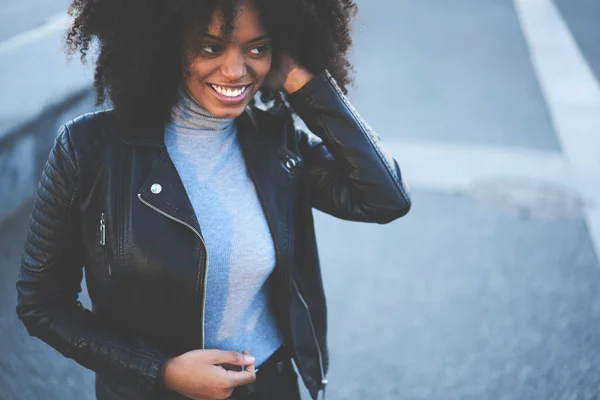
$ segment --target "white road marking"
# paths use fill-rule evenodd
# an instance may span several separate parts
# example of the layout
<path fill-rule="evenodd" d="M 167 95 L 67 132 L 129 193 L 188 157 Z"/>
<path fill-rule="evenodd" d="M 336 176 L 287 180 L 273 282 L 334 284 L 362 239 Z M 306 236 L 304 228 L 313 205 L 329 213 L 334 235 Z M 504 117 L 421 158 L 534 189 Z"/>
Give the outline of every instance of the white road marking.
<path fill-rule="evenodd" d="M 27 45 L 49 35 L 61 30 L 65 30 L 68 28 L 70 21 L 70 17 L 64 13 L 60 13 L 48 19 L 46 23 L 40 26 L 12 37 L 0 43 L 0 56 L 10 52 L 11 51 Z"/>
<path fill-rule="evenodd" d="M 569 192 L 574 192 L 567 163 L 562 154 L 549 151 L 533 150 L 517 147 L 507 147 L 444 143 L 434 142 L 397 140 L 391 141 L 384 140 L 383 145 L 397 160 L 408 185 L 412 188 L 452 192 L 469 191 L 476 183 L 507 178 L 515 178 L 550 184 L 563 188 Z"/>
<path fill-rule="evenodd" d="M 600 87 L 558 10 L 550 0 L 514 0 L 526 41 L 529 46 L 531 59 L 536 72 L 563 150 L 573 174 L 575 184 L 588 206 L 584 210 L 591 238 L 598 258 L 600 258 Z"/>

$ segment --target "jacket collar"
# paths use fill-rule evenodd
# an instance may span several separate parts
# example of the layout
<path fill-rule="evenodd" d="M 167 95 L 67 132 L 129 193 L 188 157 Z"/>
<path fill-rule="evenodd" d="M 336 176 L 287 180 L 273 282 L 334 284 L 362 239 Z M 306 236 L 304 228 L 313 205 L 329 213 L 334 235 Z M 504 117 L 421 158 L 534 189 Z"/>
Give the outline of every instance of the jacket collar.
<path fill-rule="evenodd" d="M 121 134 L 121 140 L 129 145 L 157 147 L 164 148 L 164 126 L 155 126 L 144 129 L 128 129 Z M 251 106 L 247 106 L 245 110 L 235 121 L 239 132 L 243 132 L 248 134 L 255 135 L 258 129 L 257 128 L 254 112 Z"/>
<path fill-rule="evenodd" d="M 282 163 L 280 152 L 274 151 L 269 141 L 267 132 L 259 132 L 257 128 L 256 116 L 251 108 L 247 107 L 246 111 L 236 119 L 237 132 L 247 168 L 259 196 L 271 228 L 276 248 L 278 261 L 283 251 L 281 247 L 289 240 L 289 231 L 286 225 L 289 216 L 290 194 L 286 189 L 290 183 L 290 177 L 286 171 L 277 164 Z M 197 219 L 191 203 L 177 171 L 164 145 L 164 134 L 162 130 L 148 131 L 143 137 L 131 135 L 122 137 L 124 142 L 138 146 L 151 146 L 159 149 L 159 154 L 155 163 L 138 192 L 140 199 L 158 211 L 168 215 L 192 227 L 201 235 L 201 227 Z M 154 185 L 161 188 L 158 194 L 152 191 Z M 269 129 L 266 125 L 260 129 Z"/>

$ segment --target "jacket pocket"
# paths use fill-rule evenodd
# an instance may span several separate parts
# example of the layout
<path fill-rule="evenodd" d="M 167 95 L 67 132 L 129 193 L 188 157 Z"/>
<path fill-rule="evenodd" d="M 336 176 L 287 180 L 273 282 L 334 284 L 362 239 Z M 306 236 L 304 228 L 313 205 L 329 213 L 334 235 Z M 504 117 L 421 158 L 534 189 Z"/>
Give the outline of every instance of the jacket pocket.
<path fill-rule="evenodd" d="M 100 237 L 100 243 L 102 247 L 104 256 L 104 260 L 107 270 L 109 277 L 112 276 L 111 266 L 108 254 L 107 244 L 107 229 L 106 224 L 105 213 L 102 213 L 99 223 Z"/>

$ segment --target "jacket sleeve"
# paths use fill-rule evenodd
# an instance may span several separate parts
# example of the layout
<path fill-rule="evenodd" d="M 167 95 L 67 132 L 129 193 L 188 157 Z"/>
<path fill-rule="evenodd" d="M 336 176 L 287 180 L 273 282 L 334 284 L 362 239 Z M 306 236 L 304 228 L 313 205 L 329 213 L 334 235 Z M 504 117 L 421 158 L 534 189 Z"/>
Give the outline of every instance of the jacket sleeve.
<path fill-rule="evenodd" d="M 394 158 L 383 149 L 380 139 L 360 117 L 344 95 L 332 76 L 326 70 L 314 78 L 298 91 L 287 96 L 287 100 L 311 132 L 298 131 L 300 149 L 308 175 L 310 196 L 313 207 L 342 219 L 367 222 L 387 223 L 407 214 L 411 207 L 411 199 L 409 189 L 404 181 L 398 164 Z"/>
<path fill-rule="evenodd" d="M 39 338 L 65 356 L 94 371 L 109 376 L 141 393 L 150 394 L 162 388 L 163 384 L 158 373 L 166 358 L 156 350 L 120 337 L 95 315 L 83 307 L 78 300 L 78 294 L 81 290 L 83 259 L 81 237 L 79 232 L 78 164 L 70 142 L 68 129 L 63 126 L 60 130 L 43 171 L 36 192 L 21 264 L 19 280 L 16 285 L 18 294 L 17 314 L 31 335 Z"/>

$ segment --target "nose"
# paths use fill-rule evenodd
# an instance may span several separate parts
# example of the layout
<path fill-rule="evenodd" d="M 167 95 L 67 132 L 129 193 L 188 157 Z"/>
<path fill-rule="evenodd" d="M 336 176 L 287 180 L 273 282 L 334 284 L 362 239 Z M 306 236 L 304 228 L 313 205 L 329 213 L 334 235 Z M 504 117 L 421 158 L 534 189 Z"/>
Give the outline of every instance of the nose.
<path fill-rule="evenodd" d="M 222 65 L 221 68 L 223 76 L 232 82 L 238 81 L 239 80 L 246 75 L 246 66 L 245 59 L 242 53 L 236 50 L 232 50 L 227 53 Z"/>

